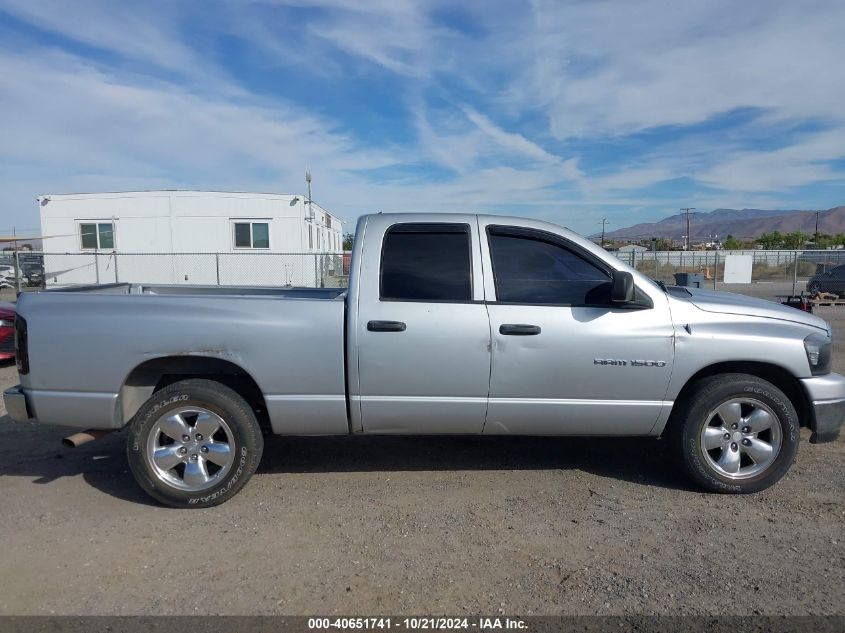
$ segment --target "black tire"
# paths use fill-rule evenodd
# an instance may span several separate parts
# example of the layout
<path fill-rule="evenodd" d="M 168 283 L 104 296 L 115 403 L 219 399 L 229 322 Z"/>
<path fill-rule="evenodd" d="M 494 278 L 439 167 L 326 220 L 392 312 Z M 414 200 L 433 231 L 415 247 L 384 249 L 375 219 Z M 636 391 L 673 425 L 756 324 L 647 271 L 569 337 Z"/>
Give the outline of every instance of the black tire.
<path fill-rule="evenodd" d="M 753 375 L 743 374 L 721 374 L 698 381 L 673 412 L 668 429 L 668 438 L 688 475 L 701 487 L 711 492 L 745 494 L 759 492 L 771 486 L 783 477 L 795 460 L 800 440 L 798 416 L 792 403 L 782 391 L 769 382 Z M 776 421 L 768 433 L 775 433 L 777 423 L 780 433 L 780 447 L 776 456 L 762 472 L 746 478 L 738 479 L 725 476 L 706 458 L 702 436 L 711 414 L 722 405 L 742 399 L 747 399 L 761 403 L 775 414 Z M 723 424 L 720 417 L 715 417 L 710 424 L 717 427 Z M 721 449 L 713 449 L 710 455 L 721 454 Z M 725 450 L 734 450 L 735 444 L 731 443 Z"/>
<path fill-rule="evenodd" d="M 231 388 L 212 380 L 189 379 L 174 383 L 156 392 L 140 409 L 129 426 L 127 445 L 128 462 L 133 475 L 142 489 L 159 502 L 177 508 L 204 508 L 221 504 L 241 490 L 255 471 L 260 461 L 263 449 L 263 436 L 253 410 L 245 400 Z M 155 428 L 167 413 L 191 408 L 198 407 L 221 418 L 225 423 L 224 440 L 232 456 L 230 464 L 218 470 L 201 490 L 183 490 L 166 480 L 156 469 L 149 454 L 150 435 L 161 433 Z M 178 482 L 178 466 L 172 470 L 174 480 Z"/>

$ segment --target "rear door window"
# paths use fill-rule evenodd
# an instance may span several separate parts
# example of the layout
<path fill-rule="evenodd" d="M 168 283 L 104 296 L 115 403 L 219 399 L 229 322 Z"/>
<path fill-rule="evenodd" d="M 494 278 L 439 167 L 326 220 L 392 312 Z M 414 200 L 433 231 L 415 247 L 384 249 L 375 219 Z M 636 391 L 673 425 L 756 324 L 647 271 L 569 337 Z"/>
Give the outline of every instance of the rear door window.
<path fill-rule="evenodd" d="M 453 224 L 405 223 L 392 226 L 386 233 L 382 251 L 380 293 L 381 300 L 410 301 L 470 301 L 472 297 L 472 278 L 470 250 L 470 230 L 467 224 Z"/>

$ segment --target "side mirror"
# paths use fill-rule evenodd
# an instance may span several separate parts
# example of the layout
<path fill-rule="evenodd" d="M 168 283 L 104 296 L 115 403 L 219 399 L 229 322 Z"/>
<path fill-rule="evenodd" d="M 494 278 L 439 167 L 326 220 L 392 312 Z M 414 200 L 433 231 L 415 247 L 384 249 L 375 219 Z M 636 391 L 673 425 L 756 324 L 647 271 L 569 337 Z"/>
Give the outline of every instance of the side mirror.
<path fill-rule="evenodd" d="M 631 273 L 624 271 L 615 271 L 612 278 L 611 295 L 611 302 L 615 304 L 622 304 L 634 302 L 635 297 L 635 289 L 633 277 Z"/>

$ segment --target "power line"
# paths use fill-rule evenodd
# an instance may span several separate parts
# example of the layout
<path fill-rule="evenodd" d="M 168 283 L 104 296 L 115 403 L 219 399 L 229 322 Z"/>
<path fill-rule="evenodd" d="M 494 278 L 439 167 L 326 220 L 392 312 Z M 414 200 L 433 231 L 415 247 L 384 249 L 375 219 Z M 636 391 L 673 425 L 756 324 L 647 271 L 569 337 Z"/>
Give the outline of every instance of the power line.
<path fill-rule="evenodd" d="M 680 208 L 681 211 L 685 212 L 686 216 L 686 225 L 687 225 L 685 246 L 684 250 L 690 250 L 691 246 L 690 223 L 690 212 L 696 209 L 694 208 Z"/>
<path fill-rule="evenodd" d="M 11 233 L 16 230 L 22 232 L 23 234 L 28 233 L 33 233 L 40 234 L 41 228 L 39 227 L 28 228 L 14 227 L 9 227 L 7 228 L 0 228 L 0 233 L 4 234 Z M 21 239 L 27 239 L 29 238 L 23 237 Z"/>

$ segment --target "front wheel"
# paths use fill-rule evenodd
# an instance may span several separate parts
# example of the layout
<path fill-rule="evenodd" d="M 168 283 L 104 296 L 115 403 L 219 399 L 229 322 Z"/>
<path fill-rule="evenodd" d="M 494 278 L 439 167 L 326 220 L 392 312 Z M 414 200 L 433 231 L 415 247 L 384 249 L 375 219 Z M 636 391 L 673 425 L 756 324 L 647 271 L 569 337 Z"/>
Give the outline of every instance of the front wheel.
<path fill-rule="evenodd" d="M 200 508 L 218 505 L 236 494 L 246 483 L 258 466 L 263 448 L 263 438 L 253 410 L 243 398 L 230 388 L 211 380 L 190 379 L 177 382 L 155 393 L 141 408 L 131 423 L 127 446 L 128 463 L 135 479 L 148 494 L 164 504 L 180 508 Z"/>
<path fill-rule="evenodd" d="M 748 374 L 723 374 L 702 379 L 693 388 L 672 419 L 669 434 L 690 477 L 704 488 L 713 492 L 752 493 L 766 489 L 783 477 L 795 460 L 799 442 L 799 424 L 794 406 L 782 391 L 766 380 Z"/>

